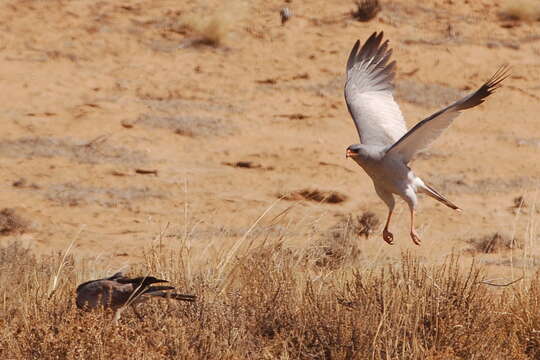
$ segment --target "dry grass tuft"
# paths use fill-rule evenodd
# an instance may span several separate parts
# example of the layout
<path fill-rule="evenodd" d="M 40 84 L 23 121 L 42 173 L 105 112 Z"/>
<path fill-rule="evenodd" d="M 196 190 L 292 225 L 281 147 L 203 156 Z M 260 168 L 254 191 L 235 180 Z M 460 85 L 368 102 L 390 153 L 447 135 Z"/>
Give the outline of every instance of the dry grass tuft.
<path fill-rule="evenodd" d="M 11 208 L 5 208 L 0 211 L 0 235 L 7 235 L 17 233 L 23 233 L 27 230 L 29 226 L 29 222 L 25 219 L 16 213 L 16 210 Z"/>
<path fill-rule="evenodd" d="M 336 268 L 357 263 L 361 255 L 361 246 L 360 237 L 364 236 L 366 239 L 375 231 L 379 224 L 379 219 L 371 212 L 367 211 L 361 216 L 354 217 L 350 215 L 345 217 L 331 228 L 328 233 L 324 234 L 310 246 L 305 257 L 319 267 Z"/>
<path fill-rule="evenodd" d="M 366 211 L 360 216 L 355 217 L 351 215 L 345 217 L 332 228 L 332 231 L 335 237 L 341 234 L 348 236 L 360 237 L 363 236 L 367 239 L 376 230 L 380 223 L 380 221 L 376 215 L 370 211 Z"/>
<path fill-rule="evenodd" d="M 357 261 L 361 253 L 358 236 L 358 227 L 351 216 L 343 219 L 331 228 L 328 233 L 324 234 L 310 246 L 305 255 L 306 260 L 311 261 L 317 266 L 336 269 L 347 264 L 351 264 Z"/>
<path fill-rule="evenodd" d="M 528 204 L 525 199 L 524 196 L 519 196 L 513 199 L 513 209 L 517 209 L 526 208 L 528 207 Z"/>
<path fill-rule="evenodd" d="M 225 2 L 217 8 L 211 11 L 207 10 L 198 12 L 196 11 L 190 12 L 189 15 L 184 15 L 181 19 L 182 24 L 190 29 L 194 32 L 194 36 L 189 41 L 190 45 L 199 45 L 220 46 L 225 44 L 230 38 L 232 33 L 241 26 L 247 14 L 248 8 L 246 2 L 241 0 L 234 0 Z"/>
<path fill-rule="evenodd" d="M 374 18 L 381 9 L 380 4 L 378 0 L 356 0 L 357 9 L 352 12 L 352 16 L 357 20 L 362 22 L 366 22 Z"/>
<path fill-rule="evenodd" d="M 357 223 L 358 223 L 356 227 L 358 236 L 365 236 L 366 240 L 376 230 L 380 222 L 378 218 L 374 213 L 368 211 L 363 213 L 361 217 L 357 217 Z"/>
<path fill-rule="evenodd" d="M 286 200 L 295 201 L 306 200 L 324 203 L 334 204 L 343 202 L 347 200 L 347 196 L 338 192 L 334 191 L 326 191 L 314 189 L 304 189 L 284 194 L 278 194 L 278 197 Z"/>
<path fill-rule="evenodd" d="M 535 21 L 540 20 L 540 2 L 536 0 L 507 0 L 501 7 L 499 14 L 500 18 L 507 20 L 516 20 Z"/>
<path fill-rule="evenodd" d="M 477 239 L 471 239 L 467 241 L 472 245 L 472 249 L 468 250 L 471 252 L 478 252 L 487 254 L 503 252 L 511 249 L 519 247 L 519 245 L 516 239 L 513 239 L 503 234 L 497 232 L 491 235 L 487 235 L 481 238 Z"/>

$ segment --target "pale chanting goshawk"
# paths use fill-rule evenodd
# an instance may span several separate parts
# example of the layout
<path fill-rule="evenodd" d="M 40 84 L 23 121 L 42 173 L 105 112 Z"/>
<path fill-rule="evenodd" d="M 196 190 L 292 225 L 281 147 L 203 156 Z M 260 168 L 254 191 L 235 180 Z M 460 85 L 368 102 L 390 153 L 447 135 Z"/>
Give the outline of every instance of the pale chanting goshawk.
<path fill-rule="evenodd" d="M 400 109 L 393 97 L 393 84 L 395 61 L 388 63 L 392 52 L 388 47 L 388 40 L 382 42 L 383 32 L 372 34 L 361 47 L 359 40 L 355 43 L 348 58 L 346 70 L 345 98 L 348 109 L 353 119 L 360 138 L 361 144 L 350 145 L 346 151 L 346 156 L 352 158 L 371 177 L 377 194 L 385 202 L 389 209 L 387 220 L 383 232 L 383 238 L 388 244 L 393 244 L 393 235 L 388 229 L 395 203 L 394 195 L 398 195 L 407 203 L 410 210 L 411 221 L 410 236 L 415 244 L 420 245 L 420 239 L 414 227 L 415 213 L 417 202 L 417 193 L 423 193 L 458 211 L 462 210 L 415 175 L 408 165 L 418 153 L 431 144 L 452 122 L 462 111 L 479 105 L 500 86 L 502 81 L 509 76 L 507 67 L 503 66 L 485 83 L 476 91 L 421 121 L 408 131 Z"/>

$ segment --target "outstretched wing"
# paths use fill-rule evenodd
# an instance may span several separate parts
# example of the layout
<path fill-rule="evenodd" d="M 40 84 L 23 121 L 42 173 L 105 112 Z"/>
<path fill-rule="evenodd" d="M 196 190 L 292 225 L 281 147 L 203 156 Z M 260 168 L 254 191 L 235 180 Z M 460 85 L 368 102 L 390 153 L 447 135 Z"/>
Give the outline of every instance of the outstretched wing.
<path fill-rule="evenodd" d="M 120 279 L 124 278 L 123 274 L 122 272 L 118 272 L 109 277 L 87 281 L 80 284 L 76 289 L 76 291 L 77 293 L 83 289 L 83 288 L 92 283 L 97 283 L 103 280 L 111 280 L 116 281 Z"/>
<path fill-rule="evenodd" d="M 393 87 L 392 81 L 394 76 L 395 61 L 388 64 L 392 51 L 388 46 L 388 40 L 381 44 L 384 32 L 372 34 L 360 49 L 360 41 L 357 41 L 352 49 L 347 62 L 347 80 L 345 86 L 345 98 L 348 109 L 353 119 L 361 140 L 362 144 L 389 146 L 393 144 L 406 133 L 406 125 L 400 110 L 392 95 Z"/>
<path fill-rule="evenodd" d="M 412 129 L 387 150 L 387 154 L 399 154 L 405 163 L 408 163 L 414 159 L 414 156 L 431 144 L 452 122 L 460 113 L 460 111 L 471 108 L 480 104 L 499 87 L 501 86 L 501 82 L 509 76 L 508 68 L 503 66 L 494 74 L 490 80 L 485 83 L 475 92 L 465 97 L 416 124 Z"/>

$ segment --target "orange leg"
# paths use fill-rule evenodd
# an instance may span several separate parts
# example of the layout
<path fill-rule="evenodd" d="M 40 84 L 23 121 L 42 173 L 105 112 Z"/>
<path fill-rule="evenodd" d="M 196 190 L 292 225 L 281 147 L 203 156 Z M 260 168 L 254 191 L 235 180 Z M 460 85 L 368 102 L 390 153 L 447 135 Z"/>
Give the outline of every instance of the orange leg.
<path fill-rule="evenodd" d="M 410 235 L 413 241 L 416 245 L 420 245 L 421 243 L 421 241 L 417 233 L 414 228 L 414 224 L 415 212 L 413 208 L 411 211 L 411 230 Z"/>
<path fill-rule="evenodd" d="M 392 214 L 393 210 L 391 209 L 390 208 L 389 212 L 385 226 L 383 232 L 383 238 L 388 244 L 392 245 L 393 243 L 393 235 L 388 229 Z"/>

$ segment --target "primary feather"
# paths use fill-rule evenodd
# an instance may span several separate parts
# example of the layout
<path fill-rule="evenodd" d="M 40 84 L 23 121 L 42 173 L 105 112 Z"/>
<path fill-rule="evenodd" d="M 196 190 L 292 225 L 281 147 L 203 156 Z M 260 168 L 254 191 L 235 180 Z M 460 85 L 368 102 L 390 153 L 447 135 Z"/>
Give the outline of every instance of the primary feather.
<path fill-rule="evenodd" d="M 400 139 L 388 149 L 387 154 L 398 154 L 406 164 L 412 161 L 417 154 L 429 146 L 445 129 L 449 127 L 453 120 L 459 116 L 461 110 L 469 109 L 480 104 L 500 86 L 502 81 L 508 76 L 508 68 L 503 66 L 485 83 L 476 91 L 450 105 L 418 123 Z"/>
<path fill-rule="evenodd" d="M 395 62 L 388 63 L 392 52 L 388 47 L 388 40 L 381 44 L 384 32 L 379 33 L 373 33 L 360 49 L 360 41 L 356 42 L 352 49 L 347 62 L 347 80 L 345 86 L 345 98 L 347 106 L 356 126 L 362 144 L 387 146 L 391 145 L 401 138 L 407 131 L 404 119 L 398 105 L 393 99 L 393 82 Z"/>

